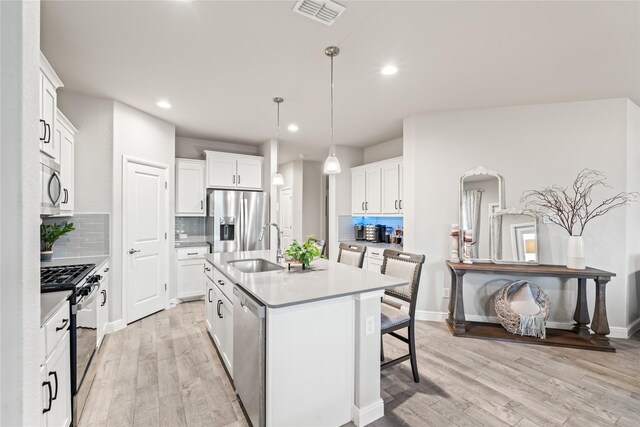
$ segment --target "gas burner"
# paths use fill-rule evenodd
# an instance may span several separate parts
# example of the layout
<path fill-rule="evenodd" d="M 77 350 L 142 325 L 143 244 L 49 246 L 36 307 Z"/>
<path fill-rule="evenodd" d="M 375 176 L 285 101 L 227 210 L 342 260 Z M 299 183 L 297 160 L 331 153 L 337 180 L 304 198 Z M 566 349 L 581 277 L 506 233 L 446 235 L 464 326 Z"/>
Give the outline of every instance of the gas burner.
<path fill-rule="evenodd" d="M 83 264 L 81 265 L 75 265 L 51 267 L 45 267 L 41 268 L 41 292 L 50 292 L 74 289 L 82 280 L 95 266 L 95 264 Z"/>

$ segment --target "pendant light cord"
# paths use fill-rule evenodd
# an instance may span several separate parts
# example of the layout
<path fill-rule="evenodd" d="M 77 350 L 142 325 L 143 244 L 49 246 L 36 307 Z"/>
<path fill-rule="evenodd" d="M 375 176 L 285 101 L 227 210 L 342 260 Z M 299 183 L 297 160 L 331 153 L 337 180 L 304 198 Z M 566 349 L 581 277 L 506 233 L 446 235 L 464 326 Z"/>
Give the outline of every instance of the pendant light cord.
<path fill-rule="evenodd" d="M 331 71 L 330 76 L 331 80 L 330 93 L 331 115 L 330 119 L 331 129 L 330 128 L 331 134 L 331 141 L 330 154 L 335 156 L 334 143 L 334 66 L 333 64 L 334 60 L 334 56 L 330 56 L 331 64 Z"/>

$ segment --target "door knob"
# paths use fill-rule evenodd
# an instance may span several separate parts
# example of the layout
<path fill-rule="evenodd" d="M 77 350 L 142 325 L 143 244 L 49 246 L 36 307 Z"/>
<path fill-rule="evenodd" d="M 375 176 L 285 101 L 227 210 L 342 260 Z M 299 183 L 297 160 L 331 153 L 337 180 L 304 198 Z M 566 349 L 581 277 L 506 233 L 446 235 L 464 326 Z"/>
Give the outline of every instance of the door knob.
<path fill-rule="evenodd" d="M 129 252 L 129 254 L 133 254 L 141 251 L 139 250 L 131 249 L 127 252 Z"/>

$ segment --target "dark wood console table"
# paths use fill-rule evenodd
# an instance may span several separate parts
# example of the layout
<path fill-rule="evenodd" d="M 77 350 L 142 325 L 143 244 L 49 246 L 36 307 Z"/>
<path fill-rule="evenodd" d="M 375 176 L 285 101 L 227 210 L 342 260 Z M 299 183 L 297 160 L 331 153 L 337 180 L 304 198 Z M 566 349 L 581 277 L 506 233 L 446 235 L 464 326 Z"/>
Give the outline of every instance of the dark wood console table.
<path fill-rule="evenodd" d="M 557 265 L 507 265 L 488 263 L 477 263 L 471 264 L 446 262 L 451 274 L 451 291 L 447 323 L 453 335 L 478 338 L 522 342 L 536 344 L 615 352 L 615 348 L 611 346 L 607 336 L 610 332 L 606 309 L 606 284 L 616 275 L 610 272 L 588 267 L 584 270 L 575 270 Z M 512 334 L 496 323 L 476 322 L 466 321 L 464 310 L 463 293 L 463 276 L 468 273 L 476 273 L 498 275 L 553 277 L 564 279 L 576 278 L 578 286 L 577 304 L 573 318 L 576 322 L 572 330 L 546 328 L 546 339 Z M 592 333 L 589 329 L 590 318 L 587 305 L 586 284 L 588 279 L 595 280 L 596 294 L 593 320 L 591 322 Z"/>

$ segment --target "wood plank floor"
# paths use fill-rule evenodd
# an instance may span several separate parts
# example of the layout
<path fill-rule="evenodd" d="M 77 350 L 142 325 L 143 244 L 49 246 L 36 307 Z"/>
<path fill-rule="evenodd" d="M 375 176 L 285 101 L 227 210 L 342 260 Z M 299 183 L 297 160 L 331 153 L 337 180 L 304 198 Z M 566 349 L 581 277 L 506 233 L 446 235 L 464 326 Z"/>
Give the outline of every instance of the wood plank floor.
<path fill-rule="evenodd" d="M 618 352 L 613 354 L 581 350 L 536 346 L 452 337 L 443 323 L 420 322 L 417 328 L 418 359 L 421 381 L 417 384 L 413 383 L 408 362 L 382 372 L 382 396 L 385 401 L 385 417 L 375 422 L 372 426 L 556 426 L 640 426 L 640 339 L 612 340 Z M 145 318 L 116 333 L 109 335 L 96 359 L 97 373 L 80 423 L 80 427 L 99 426 L 247 426 L 231 384 L 207 334 L 204 324 L 204 303 L 194 301 Z M 386 357 L 392 357 L 404 349 L 400 342 L 385 336 Z"/>

